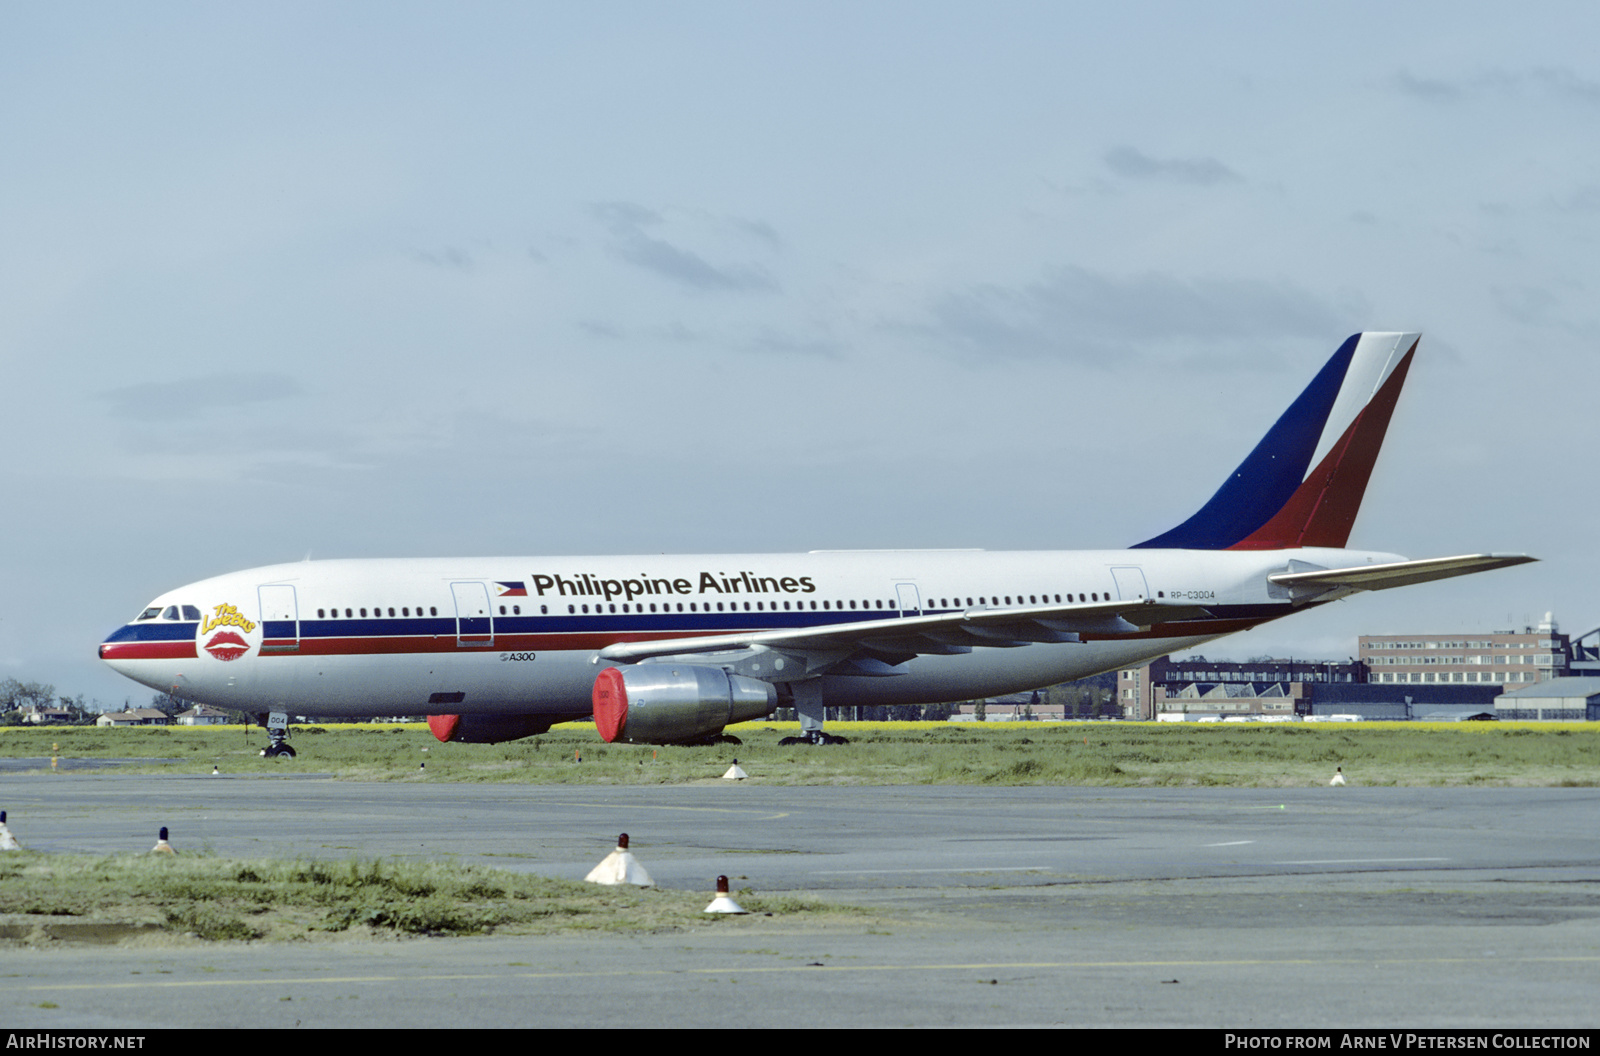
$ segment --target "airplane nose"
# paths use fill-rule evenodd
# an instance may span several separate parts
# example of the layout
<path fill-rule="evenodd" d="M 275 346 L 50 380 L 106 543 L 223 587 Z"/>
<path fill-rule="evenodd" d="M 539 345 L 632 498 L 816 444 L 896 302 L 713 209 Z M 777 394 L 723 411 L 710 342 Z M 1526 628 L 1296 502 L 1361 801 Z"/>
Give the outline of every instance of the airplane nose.
<path fill-rule="evenodd" d="M 144 623 L 124 625 L 113 632 L 99 645 L 98 654 L 100 659 L 121 670 L 119 663 L 127 661 L 191 659 L 196 655 L 194 624 L 172 623 Z"/>

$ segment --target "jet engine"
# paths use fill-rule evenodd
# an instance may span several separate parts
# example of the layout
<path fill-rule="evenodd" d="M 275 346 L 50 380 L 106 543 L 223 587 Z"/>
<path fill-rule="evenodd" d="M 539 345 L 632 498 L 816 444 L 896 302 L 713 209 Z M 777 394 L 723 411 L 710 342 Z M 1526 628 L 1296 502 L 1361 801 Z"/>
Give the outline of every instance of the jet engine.
<path fill-rule="evenodd" d="M 717 735 L 729 723 L 756 719 L 770 714 L 777 704 L 776 688 L 768 683 L 712 667 L 668 664 L 650 664 L 621 668 L 608 668 L 599 673 L 593 688 L 593 714 L 599 732 L 606 742 L 670 744 Z"/>
<path fill-rule="evenodd" d="M 454 742 L 493 744 L 543 734 L 557 721 L 561 721 L 561 716 L 541 715 L 432 715 L 428 716 L 428 726 L 435 737 L 442 742 Z"/>

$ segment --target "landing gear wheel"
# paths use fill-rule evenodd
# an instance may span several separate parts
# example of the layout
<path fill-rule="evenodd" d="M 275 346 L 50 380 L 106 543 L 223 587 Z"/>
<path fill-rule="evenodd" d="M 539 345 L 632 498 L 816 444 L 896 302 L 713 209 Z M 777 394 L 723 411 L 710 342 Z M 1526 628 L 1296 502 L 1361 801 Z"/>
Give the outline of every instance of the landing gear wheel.
<path fill-rule="evenodd" d="M 267 714 L 263 723 L 267 730 L 269 745 L 260 753 L 264 757 L 271 758 L 280 757 L 295 758 L 296 751 L 286 743 L 288 732 L 288 715 L 284 712 L 272 712 Z"/>
<path fill-rule="evenodd" d="M 831 735 L 821 731 L 811 731 L 810 733 L 795 737 L 785 737 L 780 740 L 780 746 L 804 745 L 841 745 L 850 743 L 847 738 Z"/>

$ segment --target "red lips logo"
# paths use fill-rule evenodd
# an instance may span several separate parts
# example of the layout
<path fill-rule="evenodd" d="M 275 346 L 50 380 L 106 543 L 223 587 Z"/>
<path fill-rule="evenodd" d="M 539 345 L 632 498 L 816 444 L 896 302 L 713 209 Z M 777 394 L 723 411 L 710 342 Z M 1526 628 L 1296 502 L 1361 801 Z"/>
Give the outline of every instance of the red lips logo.
<path fill-rule="evenodd" d="M 230 630 L 222 630 L 213 636 L 203 647 L 208 653 L 222 661 L 231 661 L 248 652 L 250 647 L 248 642 L 238 634 Z"/>

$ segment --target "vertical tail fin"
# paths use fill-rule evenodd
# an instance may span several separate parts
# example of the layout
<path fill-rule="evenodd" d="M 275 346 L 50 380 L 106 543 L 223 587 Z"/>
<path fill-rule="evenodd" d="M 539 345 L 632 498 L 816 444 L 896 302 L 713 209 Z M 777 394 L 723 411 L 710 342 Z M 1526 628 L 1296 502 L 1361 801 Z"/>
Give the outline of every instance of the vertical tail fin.
<path fill-rule="evenodd" d="M 1346 340 L 1258 445 L 1199 511 L 1174 529 L 1138 544 L 1134 548 L 1225 549 L 1275 549 L 1308 546 L 1341 547 L 1346 543 L 1420 335 L 1415 333 L 1360 333 Z"/>

